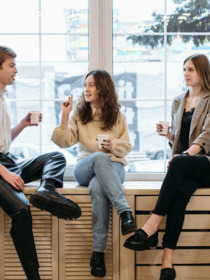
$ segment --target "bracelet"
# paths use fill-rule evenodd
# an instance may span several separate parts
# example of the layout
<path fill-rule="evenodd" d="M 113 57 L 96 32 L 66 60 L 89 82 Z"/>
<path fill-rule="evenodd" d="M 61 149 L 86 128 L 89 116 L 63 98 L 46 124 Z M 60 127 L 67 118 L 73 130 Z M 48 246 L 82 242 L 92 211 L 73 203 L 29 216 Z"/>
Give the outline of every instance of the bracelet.
<path fill-rule="evenodd" d="M 184 151 L 180 154 L 186 156 L 190 156 L 190 154 L 186 151 Z"/>

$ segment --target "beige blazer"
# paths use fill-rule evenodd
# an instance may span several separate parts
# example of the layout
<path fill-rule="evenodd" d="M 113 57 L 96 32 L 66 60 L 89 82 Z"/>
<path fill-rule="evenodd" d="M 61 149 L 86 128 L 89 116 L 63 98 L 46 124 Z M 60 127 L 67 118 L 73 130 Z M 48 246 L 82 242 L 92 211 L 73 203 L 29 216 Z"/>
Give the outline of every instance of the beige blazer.
<path fill-rule="evenodd" d="M 192 118 L 189 136 L 189 147 L 193 144 L 197 144 L 203 147 L 202 154 L 207 156 L 210 161 L 210 92 L 202 92 Z M 180 138 L 182 118 L 185 106 L 186 99 L 188 92 L 174 98 L 172 105 L 172 116 L 171 131 L 174 136 L 174 142 L 172 146 L 173 154 L 181 153 L 181 147 Z"/>

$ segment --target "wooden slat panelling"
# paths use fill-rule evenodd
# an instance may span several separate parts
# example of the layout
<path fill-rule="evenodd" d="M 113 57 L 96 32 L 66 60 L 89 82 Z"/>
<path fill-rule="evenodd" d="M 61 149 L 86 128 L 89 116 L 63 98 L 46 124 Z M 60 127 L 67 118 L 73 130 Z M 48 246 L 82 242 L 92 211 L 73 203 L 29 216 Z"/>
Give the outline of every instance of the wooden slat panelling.
<path fill-rule="evenodd" d="M 209 259 L 210 253 L 210 249 L 176 249 L 174 257 L 174 264 L 210 264 L 210 257 Z M 153 250 L 140 251 L 136 253 L 136 264 L 153 264 L 151 265 L 161 264 L 162 259 L 163 251 L 162 249 L 158 250 L 152 249 Z"/>
<path fill-rule="evenodd" d="M 210 211 L 210 195 L 194 195 L 191 199 L 188 205 L 182 232 L 177 245 L 178 247 L 175 253 L 173 261 L 177 272 L 177 280 L 200 280 L 209 279 L 207 275 L 210 273 L 210 258 L 209 260 L 210 253 L 210 231 L 206 231 L 210 229 L 210 219 L 207 211 Z M 159 241 L 158 248 L 140 252 L 136 252 L 136 280 L 155 280 L 159 279 L 160 272 L 163 252 L 162 245 L 162 239 L 164 232 L 166 221 L 166 217 L 164 217 L 160 225 L 159 229 L 162 230 L 159 234 Z M 142 195 L 136 196 L 136 216 L 137 224 L 139 228 L 146 222 L 155 206 L 158 197 L 155 195 Z M 146 215 L 145 211 L 151 212 Z"/>
<path fill-rule="evenodd" d="M 90 260 L 92 252 L 92 229 L 91 200 L 87 187 L 77 187 L 75 182 L 65 182 L 66 188 L 57 190 L 79 204 L 82 208 L 82 216 L 78 219 L 74 221 L 69 221 L 59 220 L 46 212 L 37 209 L 32 207 L 33 224 L 33 228 L 40 266 L 41 280 L 93 280 L 100 279 L 90 275 Z M 181 234 L 176 252 L 174 257 L 174 261 L 178 280 L 209 280 L 210 268 L 209 260 L 210 252 L 210 221 L 209 214 L 205 211 L 210 211 L 210 191 L 207 189 L 201 189 L 196 191 L 189 204 L 186 210 L 195 212 L 187 212 L 183 228 L 184 230 Z M 106 262 L 107 274 L 104 280 L 155 280 L 159 279 L 163 249 L 162 250 L 161 243 L 164 232 L 159 232 L 159 245 L 158 249 L 150 250 L 136 253 L 123 247 L 124 240 L 130 236 L 121 236 L 119 218 L 114 210 L 110 222 L 109 234 L 107 243 Z M 125 191 L 128 203 L 133 209 L 136 216 L 138 227 L 142 226 L 151 214 L 143 212 L 146 211 L 152 211 L 156 203 L 161 182 L 126 182 L 125 187 Z M 9 233 L 11 220 L 0 210 L 0 280 L 26 280 Z M 26 187 L 26 193 L 30 194 L 34 192 L 36 188 Z M 165 225 L 165 219 L 164 218 L 159 228 L 164 231 Z"/>
<path fill-rule="evenodd" d="M 210 215 L 208 214 L 186 214 L 184 223 L 183 228 L 184 229 L 210 229 Z M 145 215 L 136 215 L 136 220 L 138 227 L 138 228 L 142 227 L 147 220 L 150 216 L 151 215 L 147 215 L 143 214 Z M 166 218 L 164 217 L 162 221 L 161 222 L 159 229 L 165 229 Z M 209 199 L 210 201 L 210 198 Z"/>
<path fill-rule="evenodd" d="M 187 210 L 194 211 L 210 211 L 210 205 L 209 201 L 210 197 L 208 196 L 196 196 L 196 195 L 192 197 L 187 207 Z M 152 211 L 154 208 L 157 201 L 157 196 L 137 196 L 136 199 L 136 211 Z"/>
<path fill-rule="evenodd" d="M 175 266 L 175 271 L 176 269 L 177 275 L 176 280 L 209 280 L 210 270 L 210 266 Z M 138 266 L 136 269 L 136 280 L 155 280 L 159 279 L 160 271 L 160 266 Z"/>
<path fill-rule="evenodd" d="M 31 206 L 31 210 L 33 222 L 33 230 L 34 236 L 40 267 L 40 271 L 41 279 L 46 280 L 58 280 L 58 237 L 53 235 L 57 234 L 58 223 L 57 218 L 53 217 L 47 212 L 39 210 Z M 15 249 L 11 236 L 10 237 L 11 220 L 5 213 L 1 212 L 1 216 L 3 217 L 3 226 L 4 230 L 3 234 L 1 234 L 4 238 L 4 246 L 0 248 L 3 249 L 4 261 L 3 259 L 4 268 L 1 272 L 1 280 L 25 280 L 26 278 Z"/>
<path fill-rule="evenodd" d="M 210 247 L 210 232 L 202 231 L 194 232 L 194 231 L 192 232 L 182 232 L 179 239 L 177 246 L 180 247 L 180 246 L 183 247 Z M 162 245 L 162 240 L 164 233 L 165 232 L 159 232 L 158 237 L 159 240 L 158 247 L 161 247 Z"/>
<path fill-rule="evenodd" d="M 90 275 L 90 260 L 92 253 L 92 206 L 90 196 L 74 196 L 72 199 L 77 202 L 80 206 L 82 210 L 82 217 L 74 221 L 69 221 L 59 220 L 59 248 L 60 272 L 59 279 L 72 280 L 84 280 L 93 280 L 98 279 Z M 102 279 L 107 280 L 113 280 L 113 259 L 112 224 L 112 216 L 111 214 L 109 231 L 107 245 L 107 249 L 105 255 L 105 260 L 107 272 L 105 277 Z M 84 217 L 83 213 L 87 213 Z"/>

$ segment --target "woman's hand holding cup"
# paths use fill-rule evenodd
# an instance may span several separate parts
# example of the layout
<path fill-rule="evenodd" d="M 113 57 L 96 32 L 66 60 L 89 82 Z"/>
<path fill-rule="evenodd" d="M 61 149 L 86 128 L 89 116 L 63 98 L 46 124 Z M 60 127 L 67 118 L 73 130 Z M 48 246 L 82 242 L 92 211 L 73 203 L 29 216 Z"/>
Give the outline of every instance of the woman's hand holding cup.
<path fill-rule="evenodd" d="M 160 122 L 156 124 L 156 131 L 157 131 L 159 135 L 163 136 L 167 136 L 169 132 L 169 127 L 170 129 L 169 124 L 169 122 L 165 121 L 158 121 Z"/>
<path fill-rule="evenodd" d="M 112 147 L 112 141 L 113 140 L 109 139 L 109 135 L 98 135 L 97 138 L 98 143 L 99 147 L 99 149 L 101 149 L 110 150 Z"/>

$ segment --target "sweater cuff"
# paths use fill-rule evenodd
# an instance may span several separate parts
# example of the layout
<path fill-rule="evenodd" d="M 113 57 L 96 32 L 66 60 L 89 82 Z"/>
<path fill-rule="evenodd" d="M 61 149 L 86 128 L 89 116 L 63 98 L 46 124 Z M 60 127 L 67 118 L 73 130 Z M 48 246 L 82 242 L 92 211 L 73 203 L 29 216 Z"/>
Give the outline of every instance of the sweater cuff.
<path fill-rule="evenodd" d="M 59 127 L 60 129 L 65 131 L 68 130 L 68 126 L 66 126 L 62 124 L 60 124 Z"/>

